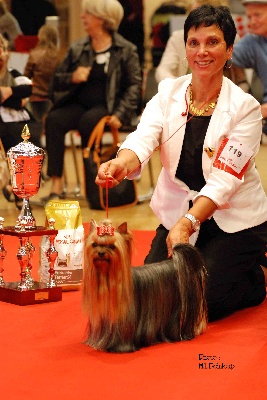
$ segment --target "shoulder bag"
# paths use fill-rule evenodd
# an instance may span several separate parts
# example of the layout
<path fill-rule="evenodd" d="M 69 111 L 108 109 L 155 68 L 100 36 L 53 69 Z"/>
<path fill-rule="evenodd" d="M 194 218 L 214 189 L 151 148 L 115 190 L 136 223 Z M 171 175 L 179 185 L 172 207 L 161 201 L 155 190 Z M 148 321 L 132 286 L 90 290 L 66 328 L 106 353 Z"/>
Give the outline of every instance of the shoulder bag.
<path fill-rule="evenodd" d="M 102 140 L 106 124 L 109 117 L 107 116 L 101 119 L 95 127 L 90 136 L 87 147 L 83 151 L 83 156 L 85 175 L 85 181 L 86 197 L 91 209 L 106 209 L 106 190 L 95 183 L 95 180 L 100 164 L 109 160 L 115 158 L 120 145 L 119 134 L 118 129 L 110 128 L 112 136 L 112 143 L 107 146 L 102 145 Z M 138 200 L 135 180 L 124 179 L 121 183 L 113 188 L 108 188 L 108 207 L 117 207 L 135 205 Z"/>

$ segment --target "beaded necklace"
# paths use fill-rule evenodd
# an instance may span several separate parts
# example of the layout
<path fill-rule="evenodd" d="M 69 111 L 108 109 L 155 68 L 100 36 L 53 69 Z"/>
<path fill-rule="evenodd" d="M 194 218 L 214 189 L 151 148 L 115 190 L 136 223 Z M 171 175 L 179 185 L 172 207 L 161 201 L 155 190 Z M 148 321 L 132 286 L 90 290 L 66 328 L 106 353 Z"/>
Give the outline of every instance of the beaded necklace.
<path fill-rule="evenodd" d="M 189 109 L 192 115 L 197 116 L 202 116 L 210 109 L 214 109 L 216 105 L 218 100 L 219 95 L 219 93 L 215 102 L 211 102 L 207 107 L 208 108 L 198 110 L 193 106 L 192 93 L 192 84 L 190 84 L 190 88 L 189 99 L 190 97 L 189 105 Z"/>

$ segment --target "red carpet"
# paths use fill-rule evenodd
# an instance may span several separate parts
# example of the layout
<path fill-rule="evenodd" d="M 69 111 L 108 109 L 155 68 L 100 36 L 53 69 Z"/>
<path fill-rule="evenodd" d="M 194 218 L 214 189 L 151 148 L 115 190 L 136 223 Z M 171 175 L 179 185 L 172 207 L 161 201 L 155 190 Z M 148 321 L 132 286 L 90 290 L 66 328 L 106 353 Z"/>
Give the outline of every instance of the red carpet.
<path fill-rule="evenodd" d="M 97 352 L 83 344 L 86 321 L 81 311 L 81 292 L 63 292 L 63 301 L 23 307 L 11 304 L 0 302 L 1 388 L 1 398 L 11 400 L 50 400 L 60 399 L 69 400 L 189 400 L 196 398 L 207 400 L 238 400 L 261 400 L 266 397 L 267 383 L 267 301 L 257 307 L 241 311 L 223 320 L 210 324 L 206 333 L 191 341 L 172 344 L 162 344 L 143 349 L 138 352 L 120 355 Z M 5 244 L 9 253 L 4 263 L 6 280 L 18 280 L 19 268 L 15 255 L 17 246 L 16 238 L 9 238 Z M 148 250 L 153 232 L 140 231 L 135 233 L 137 250 L 134 260 L 134 265 L 140 265 Z M 34 261 L 39 262 L 37 253 Z M 9 251 L 13 248 L 13 256 Z"/>

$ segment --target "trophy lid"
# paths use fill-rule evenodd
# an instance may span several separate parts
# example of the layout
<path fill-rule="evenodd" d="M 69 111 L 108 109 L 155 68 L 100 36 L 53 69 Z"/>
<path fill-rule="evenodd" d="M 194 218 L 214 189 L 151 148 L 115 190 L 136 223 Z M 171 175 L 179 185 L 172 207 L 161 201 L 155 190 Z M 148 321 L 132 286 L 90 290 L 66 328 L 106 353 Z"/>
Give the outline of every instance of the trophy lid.
<path fill-rule="evenodd" d="M 30 134 L 30 132 L 27 124 L 25 124 L 24 128 L 23 128 L 21 136 L 23 140 L 24 141 L 15 146 L 10 148 L 7 153 L 8 158 L 26 157 L 30 157 L 43 156 L 44 154 L 44 150 L 34 145 L 33 143 L 29 142 Z"/>

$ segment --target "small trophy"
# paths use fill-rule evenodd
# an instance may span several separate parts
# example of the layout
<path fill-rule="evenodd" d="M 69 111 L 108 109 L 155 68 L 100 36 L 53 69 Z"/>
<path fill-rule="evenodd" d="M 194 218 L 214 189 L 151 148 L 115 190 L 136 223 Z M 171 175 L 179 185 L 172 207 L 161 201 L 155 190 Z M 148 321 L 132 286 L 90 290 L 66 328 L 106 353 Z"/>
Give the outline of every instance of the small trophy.
<path fill-rule="evenodd" d="M 37 194 L 40 187 L 41 173 L 44 157 L 44 150 L 34 145 L 28 141 L 30 137 L 30 133 L 27 125 L 25 125 L 21 136 L 23 141 L 16 146 L 11 148 L 7 153 L 7 154 L 11 176 L 12 190 L 18 197 L 23 199 L 23 204 L 22 209 L 15 225 L 15 229 L 20 230 L 20 229 L 31 230 L 36 228 L 36 222 L 32 214 L 29 202 L 29 198 Z"/>
<path fill-rule="evenodd" d="M 15 226 L 3 227 L 4 218 L 0 218 L 0 301 L 3 301 L 19 305 L 35 304 L 53 301 L 58 301 L 62 299 L 62 287 L 57 287 L 54 277 L 54 264 L 56 260 L 57 253 L 54 247 L 54 240 L 58 232 L 54 227 L 54 223 L 51 222 L 48 230 L 46 227 L 36 226 L 36 221 L 32 214 L 29 202 L 29 198 L 37 194 L 40 187 L 41 173 L 45 151 L 29 142 L 30 134 L 27 124 L 21 134 L 23 141 L 16 146 L 11 148 L 7 153 L 13 191 L 19 198 L 23 199 L 23 206 Z M 47 256 L 50 266 L 49 270 L 50 278 L 50 284 L 48 285 L 34 280 L 31 275 L 32 265 L 32 260 L 35 250 L 31 237 L 41 236 L 48 235 L 50 239 L 50 246 Z M 6 282 L 4 278 L 4 268 L 3 264 L 7 251 L 4 245 L 4 236 L 16 236 L 19 240 L 19 247 L 16 255 L 20 270 L 20 281 L 16 282 Z"/>

